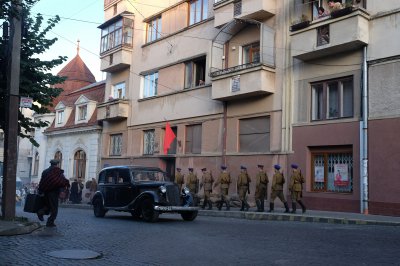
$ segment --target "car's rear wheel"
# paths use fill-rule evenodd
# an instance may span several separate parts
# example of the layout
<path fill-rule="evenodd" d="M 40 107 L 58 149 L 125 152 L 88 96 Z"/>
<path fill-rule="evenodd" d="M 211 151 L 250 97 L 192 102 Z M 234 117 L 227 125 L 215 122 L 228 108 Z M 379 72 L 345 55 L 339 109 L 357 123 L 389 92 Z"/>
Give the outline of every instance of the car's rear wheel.
<path fill-rule="evenodd" d="M 135 220 L 139 219 L 141 215 L 141 211 L 139 210 L 134 210 L 129 212 L 131 213 L 131 214 L 134 220 L 135 218 Z"/>
<path fill-rule="evenodd" d="M 104 217 L 107 211 L 104 208 L 102 200 L 99 198 L 98 198 L 93 201 L 93 208 L 95 217 Z"/>
<path fill-rule="evenodd" d="M 147 222 L 155 222 L 157 221 L 159 216 L 159 212 L 155 210 L 154 209 L 153 199 L 147 198 L 143 200 L 141 204 L 141 213 L 144 221 Z"/>
<path fill-rule="evenodd" d="M 183 220 L 188 221 L 192 221 L 197 217 L 198 213 L 198 211 L 193 211 L 189 212 L 182 212 L 181 215 L 183 219 Z"/>

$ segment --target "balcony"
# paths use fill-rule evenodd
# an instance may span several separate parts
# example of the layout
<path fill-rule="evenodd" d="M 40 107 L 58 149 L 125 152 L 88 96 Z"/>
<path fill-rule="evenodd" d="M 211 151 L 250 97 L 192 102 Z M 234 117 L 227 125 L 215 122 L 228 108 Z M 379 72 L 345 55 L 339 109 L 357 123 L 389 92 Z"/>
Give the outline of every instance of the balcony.
<path fill-rule="evenodd" d="M 275 70 L 260 63 L 251 63 L 244 65 L 236 66 L 231 68 L 213 72 L 209 75 L 212 77 L 212 99 L 225 101 L 262 95 L 267 95 L 275 92 Z"/>
<path fill-rule="evenodd" d="M 292 56 L 303 61 L 311 60 L 351 50 L 356 50 L 368 44 L 369 40 L 369 16 L 364 9 L 357 9 L 351 13 L 342 17 L 334 18 L 329 18 L 321 20 L 314 20 L 307 28 L 300 30 L 291 33 L 291 44 Z"/>
<path fill-rule="evenodd" d="M 97 109 L 97 114 L 98 120 L 111 121 L 122 120 L 127 119 L 129 110 L 129 100 L 117 99 L 116 100 L 112 100 L 104 103 L 98 104 Z"/>
<path fill-rule="evenodd" d="M 114 4 L 120 1 L 121 0 L 104 0 L 104 9 L 105 9 Z"/>
<path fill-rule="evenodd" d="M 246 0 L 242 1 L 226 0 L 215 0 L 214 9 L 214 18 L 215 16 L 214 25 L 215 27 L 219 27 L 229 22 L 235 18 L 243 19 L 247 19 L 264 20 L 275 15 L 276 8 L 276 4 L 275 0 Z"/>
<path fill-rule="evenodd" d="M 121 46 L 122 47 L 116 48 L 116 49 L 109 52 L 104 55 L 101 55 L 101 61 L 100 70 L 104 72 L 107 72 L 111 73 L 123 70 L 130 67 L 132 59 L 132 49 Z"/>

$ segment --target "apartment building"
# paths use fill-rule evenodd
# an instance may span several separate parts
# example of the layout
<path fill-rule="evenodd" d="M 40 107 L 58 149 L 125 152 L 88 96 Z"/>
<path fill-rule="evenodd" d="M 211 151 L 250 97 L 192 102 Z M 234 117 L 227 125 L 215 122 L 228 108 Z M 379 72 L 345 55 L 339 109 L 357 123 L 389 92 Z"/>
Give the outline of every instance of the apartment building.
<path fill-rule="evenodd" d="M 239 1 L 228 0 L 222 1 L 203 0 L 181 1 L 149 1 L 105 0 L 105 22 L 98 27 L 102 30 L 101 52 L 101 70 L 107 72 L 106 95 L 104 102 L 98 105 L 99 118 L 103 121 L 103 138 L 102 165 L 133 164 L 159 166 L 173 176 L 176 167 L 182 168 L 184 172 L 191 166 L 200 177 L 200 169 L 206 167 L 217 177 L 221 165 L 227 165 L 235 183 L 241 165 L 247 166 L 250 176 L 254 178 L 258 164 L 263 164 L 271 177 L 273 170 L 273 164 L 280 163 L 285 170 L 287 166 L 287 155 L 290 150 L 291 115 L 289 111 L 291 94 L 286 70 L 290 59 L 285 52 L 289 47 L 287 28 L 289 27 L 285 5 L 286 1 L 257 0 Z M 163 147 L 166 123 L 170 124 L 176 138 L 165 154 Z M 231 185 L 231 192 L 235 193 L 236 185 Z M 251 190 L 256 189 L 252 181 Z"/>
<path fill-rule="evenodd" d="M 397 44 L 400 34 L 395 22 L 400 16 L 400 1 L 380 1 L 372 0 L 342 1 L 343 8 L 318 17 L 318 9 L 320 5 L 329 11 L 327 1 L 311 1 L 307 2 L 296 0 L 290 5 L 292 23 L 290 34 L 293 78 L 292 83 L 294 95 L 293 100 L 293 154 L 289 161 L 299 163 L 307 180 L 304 197 L 310 208 L 319 209 L 371 213 L 375 214 L 400 215 L 400 203 L 396 191 L 400 184 L 397 175 L 400 169 L 396 159 L 399 153 L 398 131 L 399 127 L 399 110 L 398 71 L 400 50 Z"/>

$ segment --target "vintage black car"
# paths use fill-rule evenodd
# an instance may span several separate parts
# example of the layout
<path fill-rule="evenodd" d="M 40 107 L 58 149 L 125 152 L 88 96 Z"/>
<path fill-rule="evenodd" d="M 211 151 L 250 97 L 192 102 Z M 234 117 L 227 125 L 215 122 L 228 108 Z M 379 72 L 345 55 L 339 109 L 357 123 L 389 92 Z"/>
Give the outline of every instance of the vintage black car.
<path fill-rule="evenodd" d="M 131 166 L 115 166 L 102 169 L 98 178 L 98 190 L 92 198 L 94 213 L 95 217 L 104 217 L 108 210 L 130 212 L 136 218 L 141 218 L 147 222 L 157 222 L 160 213 L 175 212 L 181 214 L 182 218 L 187 221 L 192 221 L 197 217 L 198 211 L 198 207 L 192 207 L 192 197 L 186 187 L 181 192 L 176 184 L 167 180 L 166 173 L 155 167 Z"/>

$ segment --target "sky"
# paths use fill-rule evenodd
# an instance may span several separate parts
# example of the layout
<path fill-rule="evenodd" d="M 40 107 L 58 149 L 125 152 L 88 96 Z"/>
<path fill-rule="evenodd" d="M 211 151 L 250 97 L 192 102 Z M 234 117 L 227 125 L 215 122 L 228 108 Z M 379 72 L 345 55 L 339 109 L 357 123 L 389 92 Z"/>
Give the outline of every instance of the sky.
<path fill-rule="evenodd" d="M 77 55 L 77 40 L 80 39 L 80 48 L 79 55 L 94 75 L 97 82 L 105 79 L 106 75 L 100 71 L 100 61 L 99 57 L 100 47 L 100 37 L 101 31 L 97 27 L 104 22 L 104 0 L 41 0 L 35 4 L 31 11 L 33 16 L 40 12 L 43 16 L 45 21 L 52 16 L 59 15 L 61 20 L 46 37 L 50 39 L 55 37 L 59 39 L 48 51 L 39 57 L 44 60 L 56 59 L 59 56 L 67 56 L 69 59 L 60 66 L 53 69 L 52 73 L 56 74 L 71 60 Z M 83 22 L 83 21 L 96 22 L 94 23 Z"/>

